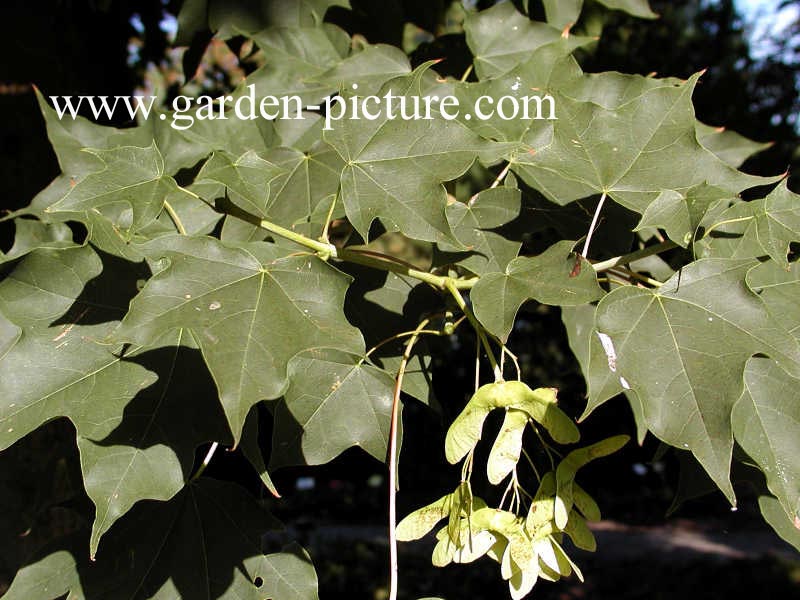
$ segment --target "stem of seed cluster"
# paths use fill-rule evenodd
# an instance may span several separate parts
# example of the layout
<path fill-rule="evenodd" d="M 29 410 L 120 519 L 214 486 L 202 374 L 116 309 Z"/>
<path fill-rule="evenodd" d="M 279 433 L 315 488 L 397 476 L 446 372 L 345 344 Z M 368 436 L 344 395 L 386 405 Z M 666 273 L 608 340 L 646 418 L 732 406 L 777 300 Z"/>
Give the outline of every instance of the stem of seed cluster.
<path fill-rule="evenodd" d="M 461 310 L 470 322 L 476 333 L 487 354 L 488 359 L 494 373 L 495 381 L 503 381 L 503 375 L 492 349 L 483 327 L 477 319 L 471 309 L 467 304 L 453 280 L 446 281 L 445 287 L 450 293 Z"/>
<path fill-rule="evenodd" d="M 400 399 L 404 375 L 414 346 L 429 323 L 429 319 L 424 319 L 406 343 L 405 350 L 400 363 L 395 383 L 391 414 L 388 456 L 389 479 L 388 483 L 389 503 L 389 535 L 390 557 L 390 581 L 389 600 L 396 600 L 398 588 L 398 561 L 396 527 L 397 458 L 397 445 Z"/>
<path fill-rule="evenodd" d="M 449 332 L 446 332 L 442 330 L 426 329 L 417 329 L 413 331 L 408 331 L 395 334 L 380 341 L 366 352 L 364 359 L 368 358 L 376 351 L 387 344 L 404 338 L 423 335 L 431 335 L 441 337 L 451 335 L 453 331 L 455 331 L 466 318 L 466 316 L 461 316 L 453 325 L 453 330 Z"/>

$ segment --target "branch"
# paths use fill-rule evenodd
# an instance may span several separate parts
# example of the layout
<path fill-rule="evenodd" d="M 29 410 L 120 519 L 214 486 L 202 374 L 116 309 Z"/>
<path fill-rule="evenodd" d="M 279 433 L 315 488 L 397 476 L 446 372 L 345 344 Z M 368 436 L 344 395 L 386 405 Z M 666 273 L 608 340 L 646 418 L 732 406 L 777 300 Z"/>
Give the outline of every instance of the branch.
<path fill-rule="evenodd" d="M 344 248 L 339 248 L 333 244 L 312 239 L 308 237 L 253 215 L 241 209 L 227 199 L 222 199 L 217 201 L 214 208 L 219 212 L 243 220 L 314 251 L 324 260 L 332 258 L 402 275 L 425 282 L 437 288 L 446 290 L 450 281 L 458 290 L 471 289 L 479 278 L 456 279 L 449 277 L 439 276 L 429 272 L 417 269 L 410 265 L 385 259 L 370 252 L 366 252 Z"/>

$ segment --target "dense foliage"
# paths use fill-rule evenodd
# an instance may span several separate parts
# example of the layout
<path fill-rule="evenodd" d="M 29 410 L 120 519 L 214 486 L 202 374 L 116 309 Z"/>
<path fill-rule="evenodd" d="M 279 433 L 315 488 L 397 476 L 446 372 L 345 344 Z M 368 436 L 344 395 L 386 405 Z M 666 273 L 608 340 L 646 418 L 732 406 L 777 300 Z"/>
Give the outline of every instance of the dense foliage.
<path fill-rule="evenodd" d="M 796 243 L 800 241 L 800 201 L 781 178 L 748 175 L 737 168 L 763 146 L 696 120 L 691 97 L 702 72 L 685 80 L 583 71 L 572 54 L 597 42 L 588 34 L 610 9 L 655 18 L 644 0 L 597 0 L 581 18 L 582 2 L 544 1 L 544 22 L 526 16 L 527 3 L 503 3 L 478 11 L 449 6 L 449 26 L 462 29 L 473 61 L 455 77 L 446 61 L 424 60 L 413 26 L 399 48 L 350 35 L 324 18 L 355 19 L 344 0 L 281 0 L 259 4 L 187 0 L 179 16 L 179 41 L 193 46 L 184 59 L 190 73 L 210 31 L 261 62 L 231 96 L 300 96 L 307 107 L 340 96 L 457 97 L 463 108 L 490 99 L 550 94 L 558 118 L 451 119 L 436 111 L 433 119 L 343 119 L 326 128 L 326 116 L 309 109 L 302 120 L 197 119 L 191 128 L 177 129 L 166 105 L 136 128 L 118 129 L 58 116 L 41 93 L 38 100 L 62 173 L 26 207 L 6 217 L 16 225 L 15 245 L 0 257 L 0 448 L 7 449 L 48 421 L 64 416 L 74 427 L 83 485 L 94 506 L 87 527 L 55 540 L 17 574 L 5 598 L 316 598 L 316 577 L 308 554 L 295 543 L 276 553 L 262 554 L 262 535 L 281 526 L 258 499 L 238 486 L 203 475 L 218 445 L 241 448 L 273 495 L 278 495 L 266 467 L 324 464 L 355 445 L 389 465 L 392 562 L 397 557 L 394 541 L 421 538 L 446 519 L 436 536 L 433 564 L 494 559 L 514 598 L 526 596 L 536 582 L 581 573 L 567 552 L 597 547 L 587 522 L 601 518 L 596 501 L 579 485 L 580 469 L 620 448 L 628 439 L 611 430 L 603 440 L 582 444 L 576 422 L 558 406 L 557 390 L 521 382 L 517 358 L 506 345 L 523 304 L 557 305 L 589 392 L 583 419 L 614 396 L 627 396 L 641 441 L 649 431 L 665 444 L 689 452 L 735 507 L 731 465 L 740 464 L 758 490 L 763 516 L 783 538 L 800 548 L 800 304 Z M 421 402 L 434 411 L 455 400 L 431 396 L 431 337 L 446 337 L 462 327 L 476 332 L 475 393 L 464 407 L 455 405 L 442 453 L 463 471 L 449 493 L 394 524 L 394 491 L 400 459 L 401 399 Z M 267 407 L 272 419 L 272 448 L 260 447 L 258 407 Z M 473 471 L 498 488 L 496 498 L 473 495 Z M 504 415 L 500 431 L 483 430 L 494 410 Z M 476 448 L 492 440 L 485 465 L 476 463 Z M 740 193 L 761 187 L 755 201 L 742 201 Z M 196 449 L 210 445 L 206 458 L 197 466 Z"/>

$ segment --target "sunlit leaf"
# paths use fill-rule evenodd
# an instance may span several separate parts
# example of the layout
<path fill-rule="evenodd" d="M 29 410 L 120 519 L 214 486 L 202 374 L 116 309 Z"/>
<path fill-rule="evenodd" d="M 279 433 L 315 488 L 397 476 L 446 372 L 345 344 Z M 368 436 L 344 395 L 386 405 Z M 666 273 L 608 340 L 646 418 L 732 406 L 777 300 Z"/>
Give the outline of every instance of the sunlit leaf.
<path fill-rule="evenodd" d="M 730 419 L 731 410 L 741 394 L 745 363 L 753 354 L 764 353 L 780 363 L 790 374 L 800 375 L 800 349 L 797 342 L 769 312 L 761 300 L 746 287 L 744 277 L 753 264 L 750 260 L 704 259 L 687 266 L 657 291 L 631 287 L 618 288 L 603 299 L 598 308 L 596 323 L 600 333 L 606 336 L 606 353 L 618 376 L 641 400 L 647 427 L 665 442 L 691 450 L 720 488 L 733 501 L 729 472 L 733 440 Z M 605 399 L 604 395 L 591 397 L 589 411 Z"/>
<path fill-rule="evenodd" d="M 145 344 L 154 342 L 166 331 L 185 328 L 193 333 L 219 389 L 220 400 L 234 436 L 238 438 L 250 407 L 260 400 L 277 398 L 287 389 L 289 360 L 303 350 L 326 347 L 357 353 L 364 347 L 360 334 L 347 323 L 341 311 L 341 302 L 349 280 L 342 274 L 315 257 L 305 256 L 281 257 L 282 252 L 266 244 L 249 245 L 245 248 L 230 247 L 210 238 L 191 238 L 172 236 L 152 241 L 147 248 L 149 255 L 169 258 L 170 265 L 152 278 L 133 301 L 129 312 L 116 334 L 116 339 Z M 272 332 L 288 332 L 276 336 Z"/>
<path fill-rule="evenodd" d="M 758 465 L 765 475 L 768 488 L 781 504 L 788 519 L 797 526 L 800 522 L 800 472 L 796 459 L 800 450 L 800 380 L 789 375 L 773 361 L 766 358 L 750 358 L 744 371 L 744 389 L 741 397 L 734 406 L 731 414 L 734 436 L 743 449 Z"/>

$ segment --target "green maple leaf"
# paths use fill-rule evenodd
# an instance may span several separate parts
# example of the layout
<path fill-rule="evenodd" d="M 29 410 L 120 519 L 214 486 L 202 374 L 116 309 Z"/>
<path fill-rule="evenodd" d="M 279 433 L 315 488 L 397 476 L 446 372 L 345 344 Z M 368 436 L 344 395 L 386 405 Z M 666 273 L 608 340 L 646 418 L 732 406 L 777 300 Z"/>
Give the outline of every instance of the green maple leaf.
<path fill-rule="evenodd" d="M 288 386 L 287 369 L 289 360 L 299 352 L 314 348 L 331 348 L 358 353 L 364 346 L 360 333 L 346 322 L 341 308 L 348 278 L 314 256 L 283 256 L 280 248 L 261 243 L 233 248 L 211 238 L 190 238 L 174 236 L 156 240 L 147 245 L 147 255 L 168 257 L 170 265 L 153 277 L 131 303 L 130 310 L 116 334 L 116 339 L 147 345 L 172 329 L 185 328 L 192 332 L 217 385 L 226 417 L 237 441 L 250 407 L 261 400 L 278 398 Z"/>
<path fill-rule="evenodd" d="M 800 530 L 800 470 L 797 459 L 800 448 L 800 380 L 789 375 L 773 361 L 766 358 L 750 358 L 744 372 L 744 389 L 741 397 L 733 407 L 731 418 L 735 438 L 742 448 L 758 465 L 765 475 L 768 488 L 779 500 L 789 520 Z"/>
<path fill-rule="evenodd" d="M 155 108 L 149 118 L 139 129 L 149 131 L 164 158 L 166 173 L 175 174 L 181 169 L 190 169 L 214 152 L 224 152 L 238 156 L 248 151 L 265 152 L 275 145 L 276 135 L 274 122 L 261 118 L 258 111 L 258 104 L 255 105 L 255 119 L 249 118 L 247 105 L 243 107 L 246 118 L 238 118 L 232 110 L 233 105 L 229 102 L 226 106 L 225 118 L 220 118 L 218 113 L 215 119 L 199 118 L 200 107 L 194 106 L 186 110 L 182 105 L 178 105 L 179 111 Z"/>
<path fill-rule="evenodd" d="M 616 74 L 585 75 L 573 84 L 573 88 L 556 95 L 558 120 L 553 122 L 551 135 L 531 154 L 521 154 L 514 165 L 515 172 L 555 203 L 563 204 L 595 194 L 605 193 L 630 210 L 641 213 L 665 190 L 683 193 L 695 186 L 705 183 L 722 189 L 733 195 L 748 188 L 777 180 L 747 175 L 726 164 L 697 141 L 691 96 L 700 75 L 695 75 L 686 82 L 669 79 L 660 80 Z"/>
<path fill-rule="evenodd" d="M 144 128 L 134 128 L 120 129 L 96 124 L 81 116 L 74 119 L 67 113 L 63 119 L 59 119 L 57 111 L 48 104 L 41 92 L 37 88 L 36 98 L 47 129 L 48 138 L 55 152 L 61 170 L 64 175 L 77 181 L 103 167 L 103 162 L 96 154 L 84 152 L 85 148 L 111 149 L 118 146 L 145 146 L 153 140 Z"/>
<path fill-rule="evenodd" d="M 0 364 L 5 374 L 0 383 L 2 402 L 0 409 L 0 447 L 6 448 L 44 423 L 58 417 L 68 417 L 75 424 L 79 435 L 89 430 L 110 432 L 111 424 L 102 422 L 97 413 L 114 414 L 122 411 L 123 405 L 155 380 L 155 375 L 139 365 L 122 361 L 119 356 L 120 346 L 109 346 L 100 342 L 116 324 L 114 317 L 125 310 L 93 301 L 79 300 L 88 282 L 98 276 L 102 269 L 101 261 L 89 247 L 58 251 L 39 250 L 32 253 L 0 284 L 0 311 L 17 331 L 17 342 L 8 346 Z M 101 400 L 97 404 L 90 402 L 93 397 Z M 84 319 L 90 324 L 79 324 Z"/>
<path fill-rule="evenodd" d="M 756 234 L 761 245 L 766 253 L 776 262 L 785 268 L 789 268 L 788 257 L 790 243 L 800 241 L 800 196 L 791 192 L 788 188 L 786 180 L 764 199 L 754 203 L 755 207 Z"/>
<path fill-rule="evenodd" d="M 271 27 L 253 36 L 254 43 L 265 52 L 266 60 L 265 64 L 248 76 L 233 95 L 235 99 L 246 92 L 246 86 L 255 85 L 255 98 L 262 98 L 268 96 L 283 97 L 296 96 L 301 98 L 304 105 L 320 104 L 326 96 L 336 91 L 337 87 L 326 81 L 317 81 L 325 72 L 339 64 L 348 53 L 350 44 L 349 35 L 331 24 L 323 27 Z"/>
<path fill-rule="evenodd" d="M 459 116 L 459 120 L 485 138 L 502 142 L 514 142 L 506 155 L 508 161 L 514 163 L 519 155 L 536 151 L 547 143 L 552 134 L 551 108 L 555 106 L 555 114 L 559 116 L 557 99 L 553 106 L 544 98 L 549 94 L 554 94 L 582 76 L 582 71 L 571 53 L 586 42 L 585 38 L 557 38 L 524 55 L 510 70 L 479 82 L 456 84 L 455 91 L 461 106 L 479 108 L 485 114 L 492 114 L 493 119 L 473 118 L 480 116 L 476 111 L 474 115 L 464 109 Z M 509 114 L 512 108 L 508 98 L 513 98 L 520 109 L 514 118 L 507 119 L 499 118 L 499 110 L 505 105 L 504 114 Z M 528 119 L 521 108 L 528 105 Z M 542 98 L 540 105 L 536 104 L 536 97 Z M 500 3 L 497 7 L 510 5 Z"/>
<path fill-rule="evenodd" d="M 642 18 L 656 18 L 658 15 L 651 10 L 647 0 L 597 0 L 608 8 L 625 11 L 634 16 Z"/>
<path fill-rule="evenodd" d="M 211 30 L 224 39 L 244 32 L 253 33 L 260 31 L 269 26 L 293 27 L 298 26 L 311 26 L 322 23 L 328 9 L 334 6 L 350 8 L 349 0 L 272 0 L 267 3 L 233 3 L 222 0 L 188 0 L 182 4 L 178 17 L 178 29 L 175 44 L 182 46 L 191 44 L 194 36 L 204 31 Z"/>
<path fill-rule="evenodd" d="M 259 413 L 256 406 L 249 413 L 244 425 L 239 447 L 244 455 L 256 471 L 262 482 L 274 497 L 280 498 L 280 494 L 277 489 L 269 474 L 259 442 L 259 434 L 260 430 L 259 421 Z"/>
<path fill-rule="evenodd" d="M 275 467 L 298 464 L 314 465 L 327 463 L 349 447 L 358 446 L 382 462 L 386 459 L 394 384 L 394 379 L 384 371 L 366 363 L 358 357 L 334 351 L 306 353 L 297 356 L 290 362 L 289 369 L 291 383 L 282 400 L 275 410 L 275 428 L 271 466 Z"/>
<path fill-rule="evenodd" d="M 715 210 L 711 210 L 701 223 L 705 232 L 702 238 L 695 242 L 694 249 L 697 256 L 701 258 L 728 258 L 743 259 L 764 257 L 767 253 L 759 240 L 755 215 L 758 208 L 758 201 L 748 202 L 734 200 L 717 206 Z"/>
<path fill-rule="evenodd" d="M 546 304 L 561 306 L 573 306 L 587 303 L 602 297 L 603 291 L 598 284 L 596 275 L 590 263 L 572 252 L 575 242 L 563 241 L 554 245 L 537 257 L 519 257 L 510 262 L 505 272 L 485 274 L 477 283 L 470 293 L 476 316 L 489 331 L 503 340 L 507 339 L 511 331 L 517 312 L 524 302 L 530 299 Z"/>
<path fill-rule="evenodd" d="M 573 25 L 577 22 L 583 8 L 583 0 L 545 0 L 543 2 L 548 23 L 560 29 Z M 642 18 L 656 18 L 657 16 L 650 8 L 647 0 L 597 0 L 608 8 L 624 11 L 634 16 Z"/>
<path fill-rule="evenodd" d="M 755 267 L 748 272 L 746 280 L 749 287 L 758 294 L 774 317 L 782 323 L 786 329 L 800 340 L 800 304 L 797 300 L 800 296 L 800 262 L 794 261 L 787 270 L 774 261 L 767 261 Z"/>
<path fill-rule="evenodd" d="M 466 203 L 458 202 L 448 204 L 446 214 L 456 238 L 471 252 L 464 258 L 450 254 L 440 257 L 440 261 L 452 258 L 452 262 L 456 263 L 478 275 L 495 272 L 502 272 L 518 254 L 521 247 L 521 242 L 506 237 L 502 234 L 493 230 L 507 224 L 519 215 L 521 206 L 521 192 L 517 189 L 506 187 L 499 187 L 480 192 Z M 445 252 L 458 252 L 459 248 L 442 243 L 437 246 Z"/>
<path fill-rule="evenodd" d="M 18 215 L 34 215 L 46 222 L 66 220 L 70 215 L 46 212 L 46 210 L 70 192 L 77 182 L 103 168 L 103 162 L 97 155 L 84 151 L 87 148 L 111 149 L 123 145 L 146 146 L 152 142 L 152 138 L 144 128 L 119 129 L 98 125 L 79 115 L 74 120 L 67 111 L 63 119 L 59 119 L 57 111 L 49 105 L 40 91 L 35 89 L 37 101 L 46 126 L 48 138 L 56 155 L 61 172 L 48 187 L 37 195 L 29 206 L 13 213 L 11 217 Z"/>
<path fill-rule="evenodd" d="M 772 143 L 762 143 L 756 142 L 723 127 L 714 127 L 698 122 L 696 124 L 697 138 L 701 145 L 709 150 L 730 166 L 738 168 L 750 157 L 772 146 Z"/>
<path fill-rule="evenodd" d="M 14 220 L 15 230 L 14 243 L 7 253 L 0 252 L 0 263 L 18 259 L 37 249 L 62 249 L 76 246 L 70 229 L 65 223 L 48 223 L 37 220 L 18 218 Z"/>
<path fill-rule="evenodd" d="M 391 79 L 405 75 L 412 71 L 408 56 L 401 50 L 393 46 L 380 44 L 378 45 L 368 45 L 360 51 L 352 54 L 314 79 L 316 81 L 338 90 L 348 89 L 357 90 L 361 96 L 377 91 L 383 84 Z"/>
<path fill-rule="evenodd" d="M 759 497 L 759 507 L 765 520 L 775 531 L 782 539 L 799 551 L 800 551 L 800 532 L 797 527 L 796 523 L 786 518 L 786 514 L 783 509 L 779 501 L 775 498 L 766 494 Z"/>
<path fill-rule="evenodd" d="M 497 76 L 507 72 L 528 58 L 535 50 L 560 38 L 561 31 L 544 23 L 531 20 L 520 12 L 510 3 L 499 3 L 489 9 L 468 15 L 464 25 L 467 43 L 474 56 L 475 71 L 480 79 L 484 79 Z"/>
<path fill-rule="evenodd" d="M 149 355 L 141 351 L 129 353 L 134 359 L 120 359 L 121 346 L 102 343 L 124 312 L 127 298 L 113 298 L 103 284 L 92 285 L 101 273 L 102 263 L 90 247 L 59 251 L 35 251 L 0 284 L 0 312 L 14 319 L 11 331 L 13 344 L 4 343 L 0 367 L 7 373 L 0 384 L 4 401 L 0 409 L 0 446 L 5 448 L 51 419 L 67 416 L 76 426 L 85 489 L 96 507 L 90 551 L 95 554 L 101 535 L 136 502 L 143 499 L 168 500 L 181 489 L 192 467 L 195 447 L 208 440 L 228 440 L 218 406 L 203 399 L 213 397 L 213 388 L 202 375 L 202 361 L 197 357 L 191 361 L 191 344 L 178 332 L 161 341 L 172 348 Z M 121 278 L 114 285 L 125 287 Z M 182 427 L 171 427 L 179 420 Z"/>
<path fill-rule="evenodd" d="M 119 245 L 130 241 L 132 236 L 155 221 L 163 209 L 165 200 L 176 194 L 191 195 L 177 185 L 174 179 L 166 174 L 164 159 L 154 143 L 147 147 L 123 146 L 107 150 L 86 150 L 102 160 L 104 168 L 88 175 L 82 179 L 64 196 L 46 209 L 46 213 L 85 214 L 73 217 L 85 221 L 93 228 L 98 227 L 98 220 L 117 220 L 116 224 L 112 223 L 107 226 L 119 235 L 122 240 L 103 248 L 112 252 L 120 252 Z M 98 228 L 108 234 L 110 229 Z"/>
<path fill-rule="evenodd" d="M 285 171 L 276 179 L 271 188 L 270 202 L 267 208 L 268 214 L 278 222 L 290 226 L 305 222 L 311 222 L 323 226 L 330 208 L 335 199 L 339 184 L 339 178 L 343 165 L 340 156 L 329 146 L 320 140 L 307 152 L 286 148 L 277 148 L 268 154 L 267 158 Z M 334 218 L 343 216 L 343 211 L 339 210 L 334 212 Z"/>
<path fill-rule="evenodd" d="M 250 152 L 234 160 L 229 157 L 215 155 L 203 168 L 197 178 L 197 183 L 214 182 L 224 185 L 230 192 L 232 201 L 250 214 L 290 227 L 304 223 L 318 223 L 320 232 L 337 192 L 339 184 L 339 177 L 343 164 L 338 154 L 326 144 L 320 142 L 306 153 L 290 148 L 276 148 L 262 157 Z M 265 239 L 266 232 L 255 225 L 238 219 L 226 219 L 221 238 L 227 241 L 257 241 Z M 332 217 L 342 216 L 340 211 Z"/>
<path fill-rule="evenodd" d="M 761 300 L 747 288 L 743 278 L 754 263 L 750 260 L 705 259 L 692 263 L 668 281 L 657 291 L 626 286 L 612 291 L 599 303 L 595 326 L 601 335 L 609 367 L 624 388 L 632 391 L 642 403 L 644 419 L 649 429 L 663 441 L 691 451 L 732 503 L 734 498 L 729 476 L 733 437 L 730 412 L 742 391 L 742 379 L 746 361 L 755 354 L 763 353 L 775 360 L 792 375 L 800 375 L 800 345 L 769 312 Z M 585 415 L 608 398 L 604 395 L 591 397 Z"/>
<path fill-rule="evenodd" d="M 260 156 L 255 152 L 249 151 L 238 157 L 234 157 L 225 153 L 215 152 L 203 166 L 196 179 L 196 183 L 202 183 L 207 181 L 214 182 L 224 185 L 231 194 L 232 201 L 245 211 L 263 218 L 267 218 L 271 182 L 284 172 L 281 168 Z"/>
<path fill-rule="evenodd" d="M 349 220 L 364 239 L 368 238 L 370 225 L 378 217 L 389 230 L 400 230 L 408 237 L 428 241 L 455 241 L 445 214 L 446 192 L 443 183 L 461 176 L 481 153 L 488 151 L 491 146 L 459 122 L 445 119 L 438 111 L 438 104 L 432 103 L 431 120 L 421 119 L 407 120 L 391 119 L 385 110 L 374 120 L 344 119 L 324 135 L 325 140 L 339 153 L 345 163 L 341 176 L 340 196 Z M 407 76 L 395 79 L 382 88 L 378 96 L 391 92 L 396 97 L 405 97 L 409 103 L 415 97 L 422 99 L 431 95 L 447 96 L 447 90 L 438 87 L 447 84 L 437 84 L 428 70 L 432 63 L 426 63 Z M 396 101 L 395 112 L 399 110 Z"/>
<path fill-rule="evenodd" d="M 583 8 L 583 0 L 543 0 L 546 19 L 549 24 L 556 28 L 562 29 L 573 25 L 577 22 Z"/>
<path fill-rule="evenodd" d="M 593 410 L 592 399 L 597 398 L 609 399 L 624 393 L 631 407 L 637 431 L 637 439 L 640 445 L 644 442 L 647 431 L 647 425 L 645 421 L 641 402 L 635 394 L 625 388 L 617 372 L 615 363 L 609 364 L 609 359 L 595 328 L 597 307 L 591 303 L 578 306 L 561 308 L 562 320 L 568 336 L 569 346 L 579 363 L 587 386 L 590 403 L 585 412 Z"/>
<path fill-rule="evenodd" d="M 21 336 L 22 332 L 21 328 L 9 320 L 0 312 L 0 361 L 17 342 Z"/>
<path fill-rule="evenodd" d="M 699 227 L 712 209 L 721 207 L 732 200 L 730 193 L 723 189 L 703 184 L 689 189 L 684 194 L 671 190 L 663 191 L 645 210 L 639 223 L 636 227 L 637 232 L 647 228 L 657 228 L 664 229 L 670 239 L 686 249 L 695 238 Z"/>
<path fill-rule="evenodd" d="M 724 211 L 716 211 L 703 221 L 707 233 L 698 245 L 698 254 L 705 257 L 751 258 L 768 256 L 785 269 L 789 268 L 788 255 L 791 242 L 800 241 L 800 196 L 791 192 L 784 181 L 765 198 L 746 202 L 737 202 Z"/>

